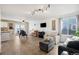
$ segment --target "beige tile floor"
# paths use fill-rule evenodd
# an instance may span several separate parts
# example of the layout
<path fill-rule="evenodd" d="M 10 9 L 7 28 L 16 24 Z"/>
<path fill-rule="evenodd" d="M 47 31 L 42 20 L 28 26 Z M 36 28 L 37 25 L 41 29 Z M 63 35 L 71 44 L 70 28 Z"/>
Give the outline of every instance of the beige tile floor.
<path fill-rule="evenodd" d="M 10 40 L 6 41 L 1 43 L 2 55 L 57 55 L 58 54 L 57 50 L 58 52 L 58 48 L 57 45 L 48 53 L 45 52 L 40 50 L 39 46 L 39 42 L 41 39 L 36 37 L 32 37 L 32 36 L 27 37 L 27 39 L 20 39 L 18 38 L 20 37 L 16 36 Z"/>

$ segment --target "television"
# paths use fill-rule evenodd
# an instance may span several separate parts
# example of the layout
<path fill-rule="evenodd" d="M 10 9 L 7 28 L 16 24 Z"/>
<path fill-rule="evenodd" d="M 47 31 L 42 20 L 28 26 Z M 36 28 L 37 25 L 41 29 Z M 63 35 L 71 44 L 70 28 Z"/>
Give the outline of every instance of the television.
<path fill-rule="evenodd" d="M 42 23 L 41 22 L 40 27 L 46 27 L 46 23 Z"/>

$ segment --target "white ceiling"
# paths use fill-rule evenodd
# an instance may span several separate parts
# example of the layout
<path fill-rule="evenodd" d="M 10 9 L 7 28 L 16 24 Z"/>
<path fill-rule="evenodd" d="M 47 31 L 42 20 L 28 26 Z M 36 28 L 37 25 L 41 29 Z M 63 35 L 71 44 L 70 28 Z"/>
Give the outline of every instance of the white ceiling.
<path fill-rule="evenodd" d="M 47 12 L 42 13 L 38 13 L 32 16 L 31 13 L 33 11 L 36 9 L 43 8 L 41 7 L 45 7 L 48 5 L 44 4 L 14 4 L 16 5 L 12 4 L 2 4 L 4 5 L 0 5 L 1 6 L 2 14 L 2 18 L 16 19 L 21 19 L 34 20 L 43 20 L 50 19 L 54 17 L 60 17 L 65 15 L 69 15 L 70 14 L 75 15 L 79 14 L 79 5 L 75 4 L 76 5 L 72 4 L 74 5 L 66 4 L 51 4 L 49 10 L 48 8 Z"/>

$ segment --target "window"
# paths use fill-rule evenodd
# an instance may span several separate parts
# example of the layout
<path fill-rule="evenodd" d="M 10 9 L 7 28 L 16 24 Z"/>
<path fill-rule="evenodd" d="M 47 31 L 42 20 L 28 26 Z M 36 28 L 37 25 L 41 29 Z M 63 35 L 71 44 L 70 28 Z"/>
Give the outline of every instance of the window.
<path fill-rule="evenodd" d="M 61 30 L 62 34 L 66 34 L 71 35 L 75 34 L 77 28 L 76 24 L 77 26 L 77 21 L 76 17 L 70 17 L 68 18 L 62 18 L 61 21 Z"/>

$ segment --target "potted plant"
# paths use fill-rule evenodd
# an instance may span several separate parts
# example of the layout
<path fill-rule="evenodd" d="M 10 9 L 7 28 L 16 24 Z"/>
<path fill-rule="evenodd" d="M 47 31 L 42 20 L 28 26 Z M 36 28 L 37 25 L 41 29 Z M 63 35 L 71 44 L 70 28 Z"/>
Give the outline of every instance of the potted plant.
<path fill-rule="evenodd" d="M 75 34 L 75 36 L 79 37 L 79 28 L 78 30 Z"/>
<path fill-rule="evenodd" d="M 79 28 L 78 30 L 74 35 L 75 39 L 78 40 L 79 40 Z"/>

